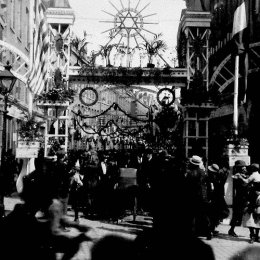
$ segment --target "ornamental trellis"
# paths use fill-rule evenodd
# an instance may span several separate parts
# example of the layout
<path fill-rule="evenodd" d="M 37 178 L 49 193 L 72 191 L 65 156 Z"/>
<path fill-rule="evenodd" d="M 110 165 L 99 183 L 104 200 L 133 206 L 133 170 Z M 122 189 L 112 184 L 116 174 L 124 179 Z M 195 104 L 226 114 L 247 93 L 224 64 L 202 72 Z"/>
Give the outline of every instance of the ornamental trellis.
<path fill-rule="evenodd" d="M 45 156 L 49 156 L 53 143 L 60 143 L 60 149 L 63 149 L 66 153 L 68 146 L 68 107 L 73 101 L 74 92 L 69 89 L 68 79 L 69 79 L 70 52 L 71 32 L 71 26 L 73 25 L 75 17 L 72 8 L 48 8 L 45 14 L 47 22 L 49 25 L 49 33 L 50 43 L 48 53 L 48 71 L 49 75 L 47 89 L 42 94 L 37 97 L 37 105 L 42 108 L 46 117 L 45 140 Z M 67 19 L 63 19 L 65 15 Z"/>

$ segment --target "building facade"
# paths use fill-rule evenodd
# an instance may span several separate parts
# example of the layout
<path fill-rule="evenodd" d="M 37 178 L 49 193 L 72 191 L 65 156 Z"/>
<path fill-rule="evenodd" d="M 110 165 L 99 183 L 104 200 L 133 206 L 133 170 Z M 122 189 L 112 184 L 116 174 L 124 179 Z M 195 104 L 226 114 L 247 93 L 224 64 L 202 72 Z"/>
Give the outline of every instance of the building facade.
<path fill-rule="evenodd" d="M 0 27 L 0 40 L 2 41 L 0 45 L 1 51 L 0 62 L 1 66 L 5 65 L 8 60 L 13 67 L 14 75 L 20 77 L 16 82 L 11 94 L 9 101 L 10 105 L 8 109 L 7 120 L 7 133 L 6 144 L 7 150 L 11 149 L 13 154 L 15 151 L 17 136 L 17 129 L 19 128 L 19 124 L 24 117 L 23 111 L 28 111 L 28 100 L 29 92 L 24 80 L 23 75 L 25 75 L 28 70 L 29 65 L 28 63 L 29 59 L 30 29 L 29 25 L 30 9 L 30 0 L 1 0 Z M 1 99 L 1 105 L 0 109 L 3 110 L 3 99 Z M 2 123 L 3 117 L 1 112 L 1 127 L 4 125 Z M 2 129 L 0 127 L 1 137 L 2 135 Z"/>
<path fill-rule="evenodd" d="M 202 33 L 198 38 L 193 35 L 194 40 L 189 42 L 189 36 L 184 28 L 184 24 L 190 19 L 199 19 L 202 21 L 207 15 L 210 19 L 207 51 L 209 56 L 205 61 L 209 75 L 205 76 L 205 71 L 200 67 L 199 71 L 203 72 L 204 77 L 208 82 L 204 101 L 211 102 L 215 107 L 210 112 L 208 116 L 208 160 L 215 160 L 223 155 L 226 140 L 232 137 L 233 123 L 233 103 L 234 83 L 235 75 L 234 71 L 235 67 L 233 55 L 234 45 L 232 38 L 232 33 L 234 13 L 238 5 L 239 1 L 220 1 L 222 0 L 208 1 L 199 0 L 197 1 L 186 1 L 187 5 L 187 9 L 183 10 L 178 37 L 178 53 L 180 66 L 187 67 L 191 72 L 192 77 L 188 78 L 188 89 L 190 82 L 196 77 L 194 66 L 195 60 L 189 59 L 188 54 L 192 47 L 199 50 L 203 48 L 203 41 Z M 247 81 L 245 81 L 244 72 L 244 56 L 240 56 L 239 87 L 239 112 L 238 125 L 239 137 L 249 139 L 249 153 L 252 161 L 259 161 L 258 152 L 260 143 L 259 130 L 257 124 L 259 106 L 258 97 L 259 88 L 256 86 L 259 79 L 259 30 L 260 26 L 259 11 L 259 1 L 255 0 L 250 0 L 246 6 L 247 10 L 248 24 L 246 35 L 245 42 L 249 44 L 248 52 L 248 72 Z M 197 86 L 199 91 L 205 92 L 205 85 L 204 83 Z M 195 101 L 201 97 L 201 92 L 194 96 Z M 242 102 L 246 94 L 246 102 Z M 202 25 L 196 25 L 201 30 Z M 196 56 L 196 51 L 195 51 L 192 57 Z M 196 43 L 192 46 L 190 43 Z M 201 58 L 197 55 L 198 59 Z"/>

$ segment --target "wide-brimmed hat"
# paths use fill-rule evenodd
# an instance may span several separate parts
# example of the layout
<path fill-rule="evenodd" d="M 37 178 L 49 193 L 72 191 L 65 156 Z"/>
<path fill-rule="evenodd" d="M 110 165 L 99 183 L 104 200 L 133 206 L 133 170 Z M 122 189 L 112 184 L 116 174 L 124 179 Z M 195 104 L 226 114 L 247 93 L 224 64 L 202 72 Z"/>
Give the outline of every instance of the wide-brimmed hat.
<path fill-rule="evenodd" d="M 236 162 L 235 160 L 235 166 L 238 167 L 245 167 L 246 165 L 245 161 L 241 160 L 237 160 Z"/>
<path fill-rule="evenodd" d="M 209 166 L 208 169 L 212 172 L 218 172 L 219 170 L 219 166 L 217 164 L 213 164 Z"/>
<path fill-rule="evenodd" d="M 198 166 L 202 164 L 203 163 L 202 158 L 196 155 L 195 155 L 191 157 L 189 161 L 191 162 L 189 163 L 192 163 L 194 165 L 198 165 Z"/>

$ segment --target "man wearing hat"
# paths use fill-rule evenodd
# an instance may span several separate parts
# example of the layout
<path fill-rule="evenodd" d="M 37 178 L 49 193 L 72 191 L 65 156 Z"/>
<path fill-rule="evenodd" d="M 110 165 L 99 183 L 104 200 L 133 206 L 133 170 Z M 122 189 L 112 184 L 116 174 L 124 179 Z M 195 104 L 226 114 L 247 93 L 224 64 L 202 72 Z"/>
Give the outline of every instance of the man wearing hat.
<path fill-rule="evenodd" d="M 58 199 L 59 199 L 63 206 L 63 211 L 64 217 L 67 213 L 67 212 L 69 196 L 71 181 L 71 177 L 69 169 L 68 170 L 67 157 L 66 153 L 64 150 L 60 150 L 56 152 L 57 160 L 54 165 L 55 179 L 56 190 L 57 194 L 56 195 Z M 64 231 L 68 231 L 65 227 L 61 227 Z"/>
<path fill-rule="evenodd" d="M 189 193 L 190 205 L 191 209 L 190 210 L 191 214 L 190 225 L 192 222 L 192 229 L 196 236 L 205 235 L 209 241 L 212 237 L 210 229 L 210 223 L 208 206 L 209 200 L 209 182 L 208 177 L 205 171 L 205 167 L 204 167 L 202 158 L 194 154 L 189 160 L 188 172 L 186 176 L 186 181 L 187 189 Z"/>
<path fill-rule="evenodd" d="M 238 178 L 238 175 L 247 178 L 247 172 L 246 163 L 242 160 L 236 160 L 233 169 L 233 177 L 232 175 L 233 181 L 233 213 L 232 218 L 230 224 L 230 228 L 228 232 L 228 233 L 231 236 L 235 237 L 239 236 L 235 233 L 235 227 L 241 225 L 245 206 L 246 205 L 247 197 L 247 189 L 244 184 L 244 182 L 240 179 L 242 178 Z"/>
<path fill-rule="evenodd" d="M 144 152 L 144 157 L 142 163 L 142 185 L 140 188 L 142 195 L 142 205 L 144 210 L 151 211 L 152 204 L 152 200 L 152 198 L 151 200 L 154 177 L 156 177 L 153 175 L 157 173 L 156 169 L 156 162 L 153 154 L 153 150 L 151 148 L 147 148 Z"/>
<path fill-rule="evenodd" d="M 70 196 L 71 204 L 74 211 L 74 221 L 78 223 L 79 223 L 79 210 L 80 206 L 83 195 L 84 191 L 83 188 L 83 184 L 84 174 L 83 176 L 80 172 L 80 165 L 79 160 L 77 160 L 75 165 L 72 170 L 73 174 L 71 183 Z"/>

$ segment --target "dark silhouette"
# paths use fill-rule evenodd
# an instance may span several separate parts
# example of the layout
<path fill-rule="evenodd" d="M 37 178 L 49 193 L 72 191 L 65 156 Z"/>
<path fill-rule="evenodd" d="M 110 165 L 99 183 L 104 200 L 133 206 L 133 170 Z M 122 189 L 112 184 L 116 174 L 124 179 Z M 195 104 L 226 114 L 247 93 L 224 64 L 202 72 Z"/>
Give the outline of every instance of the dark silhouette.
<path fill-rule="evenodd" d="M 235 228 L 236 226 L 240 226 L 242 223 L 242 218 L 244 213 L 244 209 L 246 205 L 247 197 L 247 187 L 244 185 L 242 180 L 238 178 L 236 178 L 235 174 L 239 173 L 244 175 L 246 178 L 247 170 L 246 165 L 244 161 L 240 160 L 237 160 L 233 168 L 233 190 L 234 188 L 233 195 L 233 213 L 232 218 L 230 224 L 230 228 L 228 232 L 228 233 L 231 236 L 235 237 L 239 236 L 235 233 Z"/>
<path fill-rule="evenodd" d="M 135 245 L 133 241 L 124 237 L 116 235 L 106 235 L 106 236 L 102 238 L 98 241 L 95 244 L 92 249 L 91 255 L 91 259 L 94 260 L 102 260 L 107 259 L 120 260 L 124 259 L 125 260 L 130 260 L 137 259 L 137 254 Z"/>

